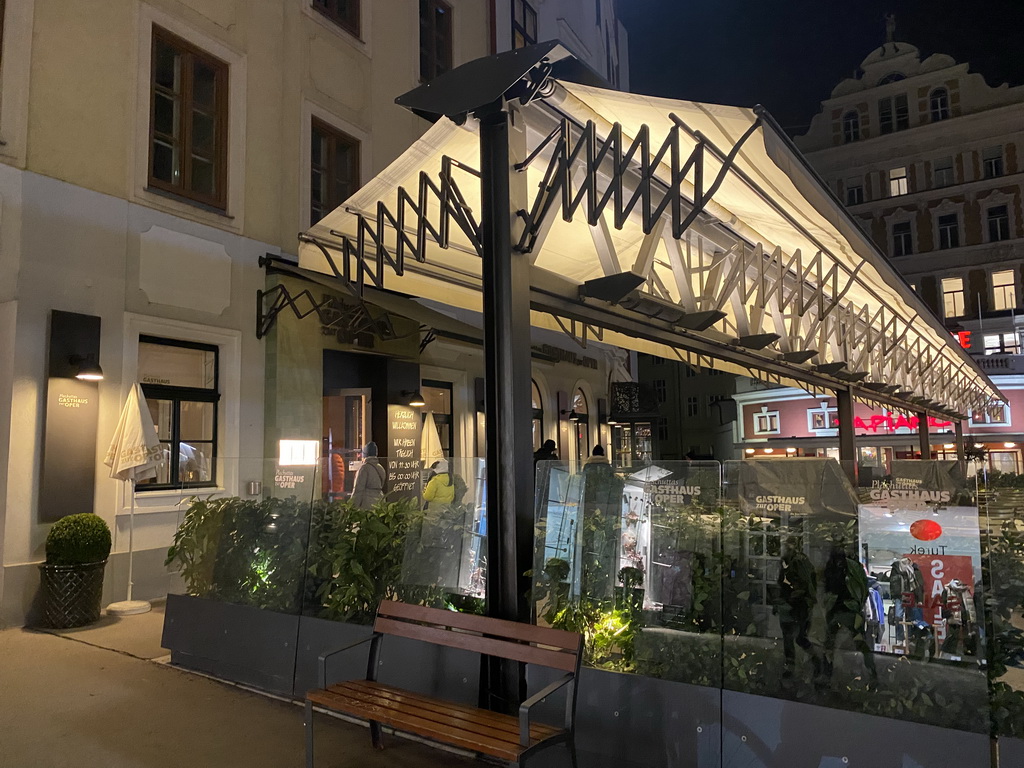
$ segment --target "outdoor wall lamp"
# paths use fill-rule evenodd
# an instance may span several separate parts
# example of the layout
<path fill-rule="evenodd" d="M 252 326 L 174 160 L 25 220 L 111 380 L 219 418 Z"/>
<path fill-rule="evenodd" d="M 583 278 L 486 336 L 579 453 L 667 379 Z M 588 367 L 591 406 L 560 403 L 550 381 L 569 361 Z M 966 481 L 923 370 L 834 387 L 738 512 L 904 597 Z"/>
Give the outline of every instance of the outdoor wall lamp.
<path fill-rule="evenodd" d="M 424 407 L 426 404 L 425 400 L 421 392 L 414 390 L 403 390 L 401 394 L 409 398 L 407 404 L 411 407 Z"/>
<path fill-rule="evenodd" d="M 91 354 L 85 355 L 72 355 L 69 359 L 69 364 L 78 368 L 74 378 L 85 381 L 98 381 L 103 380 L 104 376 L 102 369 L 96 360 L 95 355 Z"/>

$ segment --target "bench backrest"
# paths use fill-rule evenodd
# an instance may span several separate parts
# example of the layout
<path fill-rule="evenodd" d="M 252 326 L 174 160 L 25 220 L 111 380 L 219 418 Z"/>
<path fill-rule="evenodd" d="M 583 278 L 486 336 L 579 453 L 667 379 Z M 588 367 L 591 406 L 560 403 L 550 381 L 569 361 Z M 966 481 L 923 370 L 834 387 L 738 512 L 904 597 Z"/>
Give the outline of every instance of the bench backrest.
<path fill-rule="evenodd" d="M 379 633 L 403 637 L 572 672 L 578 672 L 578 658 L 581 648 L 581 635 L 577 633 L 487 617 L 390 601 L 381 601 L 373 629 Z"/>

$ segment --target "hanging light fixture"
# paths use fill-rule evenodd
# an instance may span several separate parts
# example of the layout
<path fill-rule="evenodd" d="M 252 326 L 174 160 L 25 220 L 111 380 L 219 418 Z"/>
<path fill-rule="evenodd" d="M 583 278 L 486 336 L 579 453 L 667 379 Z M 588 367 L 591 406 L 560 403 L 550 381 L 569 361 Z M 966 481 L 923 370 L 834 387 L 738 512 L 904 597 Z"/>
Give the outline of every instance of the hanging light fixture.
<path fill-rule="evenodd" d="M 408 400 L 407 404 L 411 407 L 423 407 L 426 405 L 426 401 L 420 391 L 416 390 L 404 390 L 402 393 L 403 396 L 407 396 Z"/>
<path fill-rule="evenodd" d="M 77 365 L 78 370 L 75 376 L 76 379 L 86 381 L 99 381 L 104 379 L 104 374 L 94 355 L 91 354 L 87 355 L 74 355 L 69 358 L 70 365 Z"/>

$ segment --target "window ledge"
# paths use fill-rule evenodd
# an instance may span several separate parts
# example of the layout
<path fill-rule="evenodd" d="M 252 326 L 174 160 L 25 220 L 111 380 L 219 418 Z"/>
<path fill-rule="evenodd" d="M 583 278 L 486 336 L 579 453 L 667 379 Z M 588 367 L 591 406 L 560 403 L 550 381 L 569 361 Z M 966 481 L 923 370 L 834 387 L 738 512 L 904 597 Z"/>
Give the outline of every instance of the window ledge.
<path fill-rule="evenodd" d="M 195 200 L 184 195 L 177 194 L 152 186 L 146 186 L 143 190 L 145 193 L 150 194 L 196 208 L 205 212 L 219 216 L 233 222 L 235 217 L 229 214 L 223 209 Z"/>

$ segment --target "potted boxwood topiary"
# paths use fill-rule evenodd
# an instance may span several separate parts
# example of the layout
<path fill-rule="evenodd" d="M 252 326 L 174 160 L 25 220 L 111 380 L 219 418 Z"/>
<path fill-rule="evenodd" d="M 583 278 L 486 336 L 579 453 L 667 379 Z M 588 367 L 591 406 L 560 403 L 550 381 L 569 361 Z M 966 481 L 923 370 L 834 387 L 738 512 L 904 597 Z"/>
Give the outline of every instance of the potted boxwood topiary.
<path fill-rule="evenodd" d="M 97 621 L 100 615 L 104 568 L 111 549 L 111 533 L 105 521 L 92 512 L 66 516 L 53 525 L 46 539 L 46 563 L 40 564 L 42 587 L 42 611 L 45 625 L 52 628 L 67 628 L 81 626 Z"/>

